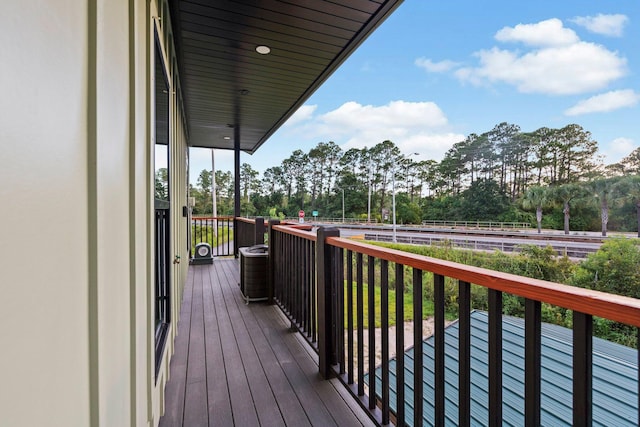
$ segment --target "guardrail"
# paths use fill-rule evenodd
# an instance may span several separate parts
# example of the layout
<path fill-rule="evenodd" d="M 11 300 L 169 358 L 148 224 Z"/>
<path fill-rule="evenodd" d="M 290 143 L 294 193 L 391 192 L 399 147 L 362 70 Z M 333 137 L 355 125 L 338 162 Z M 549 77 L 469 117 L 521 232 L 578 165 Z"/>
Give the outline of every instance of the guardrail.
<path fill-rule="evenodd" d="M 541 425 L 541 329 L 543 304 L 572 310 L 573 323 L 572 425 L 591 425 L 593 416 L 592 402 L 593 368 L 593 316 L 640 328 L 640 300 L 444 261 L 340 238 L 338 229 L 320 228 L 317 235 L 272 224 L 269 230 L 272 296 L 291 320 L 293 325 L 304 334 L 318 352 L 320 373 L 325 379 L 336 375 L 367 410 L 374 422 L 385 425 L 393 420 L 399 426 L 408 422 L 406 402 L 412 402 L 411 412 L 414 425 L 426 418 L 435 425 L 445 425 L 445 416 L 450 416 L 445 401 L 445 372 L 445 351 L 455 351 L 445 341 L 445 308 L 455 299 L 458 309 L 457 424 L 465 426 L 471 425 L 471 394 L 481 392 L 471 388 L 471 338 L 472 284 L 487 291 L 488 333 L 488 376 L 487 411 L 489 425 L 501 425 L 503 411 L 502 340 L 503 294 L 524 298 L 524 378 L 522 383 L 525 425 Z M 411 376 L 405 376 L 406 366 L 425 366 L 427 356 L 424 349 L 421 320 L 427 288 L 434 306 L 434 347 L 428 366 L 433 367 L 433 408 L 424 406 L 424 384 L 423 369 L 414 369 Z M 397 333 L 394 343 L 389 338 L 390 318 L 398 326 L 403 325 L 405 310 L 411 310 L 414 320 L 413 339 L 406 343 L 402 333 Z M 390 348 L 395 348 L 394 383 L 390 381 Z M 406 345 L 413 346 L 413 358 L 410 362 L 405 356 Z M 380 338 L 374 333 L 377 312 L 380 316 Z M 404 293 L 412 295 L 413 304 L 405 308 Z M 381 354 L 381 364 L 374 363 L 377 348 Z M 389 394 L 393 384 L 395 396 L 393 403 Z M 635 389 L 635 400 L 640 396 Z"/>
<path fill-rule="evenodd" d="M 548 240 L 540 243 L 533 242 L 523 243 L 514 243 L 508 239 L 498 241 L 478 240 L 471 238 L 454 238 L 444 237 L 400 235 L 399 233 L 396 237 L 396 243 L 424 245 L 444 244 L 463 249 L 483 251 L 489 251 L 498 250 L 504 252 L 519 252 L 524 245 L 535 245 L 541 247 L 551 246 L 557 253 L 572 258 L 586 258 L 589 254 L 597 252 L 597 248 L 580 247 L 570 246 L 565 243 L 559 242 L 553 242 Z M 381 233 L 364 233 L 364 240 L 387 242 L 393 242 L 393 236 Z"/>
<path fill-rule="evenodd" d="M 455 228 L 489 229 L 496 229 L 500 230 L 507 229 L 528 229 L 532 228 L 531 223 L 521 222 L 508 222 L 486 221 L 452 221 L 430 220 L 422 220 L 422 226 L 444 227 Z"/>

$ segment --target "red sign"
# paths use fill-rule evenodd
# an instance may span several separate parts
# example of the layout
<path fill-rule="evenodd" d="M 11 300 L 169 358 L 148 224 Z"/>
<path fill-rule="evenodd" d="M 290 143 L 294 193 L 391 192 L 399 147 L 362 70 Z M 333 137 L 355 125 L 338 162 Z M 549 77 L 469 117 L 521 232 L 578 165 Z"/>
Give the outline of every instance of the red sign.
<path fill-rule="evenodd" d="M 300 210 L 298 214 L 299 216 L 299 218 L 304 218 L 305 216 L 305 212 L 302 210 Z"/>

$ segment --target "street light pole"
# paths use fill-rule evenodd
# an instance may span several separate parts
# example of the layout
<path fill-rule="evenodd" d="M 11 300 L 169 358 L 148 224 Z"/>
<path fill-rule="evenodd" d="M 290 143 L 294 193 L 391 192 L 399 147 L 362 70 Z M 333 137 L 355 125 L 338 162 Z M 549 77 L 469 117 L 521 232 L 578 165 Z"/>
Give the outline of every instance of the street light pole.
<path fill-rule="evenodd" d="M 394 167 L 392 171 L 392 215 L 393 219 L 392 225 L 393 223 L 392 230 L 392 242 L 395 243 L 397 242 L 396 231 L 396 213 L 395 190 L 395 172 L 396 174 L 395 167 Z"/>
<path fill-rule="evenodd" d="M 372 170 L 372 164 L 370 161 L 369 165 L 369 169 L 368 192 L 368 211 L 367 222 L 370 223 L 371 217 L 371 198 L 372 178 L 373 175 Z"/>
<path fill-rule="evenodd" d="M 341 188 L 342 192 L 342 222 L 344 225 L 345 219 L 345 197 L 344 188 Z"/>

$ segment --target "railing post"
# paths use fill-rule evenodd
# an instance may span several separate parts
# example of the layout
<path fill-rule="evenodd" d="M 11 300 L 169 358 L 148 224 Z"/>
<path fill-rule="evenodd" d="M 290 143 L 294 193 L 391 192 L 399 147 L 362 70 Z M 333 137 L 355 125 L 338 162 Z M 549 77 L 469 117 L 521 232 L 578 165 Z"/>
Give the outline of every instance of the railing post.
<path fill-rule="evenodd" d="M 255 226 L 254 231 L 255 235 L 253 240 L 255 245 L 262 244 L 264 244 L 264 237 L 265 229 L 264 218 L 262 217 L 256 217 L 255 220 Z"/>
<path fill-rule="evenodd" d="M 241 239 L 240 232 L 238 225 L 239 223 L 238 218 L 234 216 L 233 220 L 234 230 L 234 240 L 233 238 L 234 254 L 235 258 L 238 258 L 239 254 L 239 240 Z"/>
<path fill-rule="evenodd" d="M 318 331 L 319 372 L 322 377 L 326 379 L 332 377 L 331 361 L 335 359 L 333 342 L 335 338 L 333 297 L 336 291 L 337 284 L 333 282 L 333 270 L 339 265 L 334 258 L 334 253 L 331 246 L 326 244 L 327 237 L 339 237 L 340 234 L 337 228 L 331 228 L 320 227 L 318 230 L 316 244 L 317 281 Z"/>
<path fill-rule="evenodd" d="M 275 232 L 272 227 L 281 223 L 278 219 L 269 219 L 268 226 L 268 268 L 269 266 L 268 289 L 267 295 L 268 299 L 267 302 L 269 305 L 273 304 L 274 300 L 276 261 L 276 245 Z"/>
<path fill-rule="evenodd" d="M 593 324 L 591 315 L 574 311 L 573 314 L 573 426 L 592 426 L 592 394 L 593 354 Z"/>

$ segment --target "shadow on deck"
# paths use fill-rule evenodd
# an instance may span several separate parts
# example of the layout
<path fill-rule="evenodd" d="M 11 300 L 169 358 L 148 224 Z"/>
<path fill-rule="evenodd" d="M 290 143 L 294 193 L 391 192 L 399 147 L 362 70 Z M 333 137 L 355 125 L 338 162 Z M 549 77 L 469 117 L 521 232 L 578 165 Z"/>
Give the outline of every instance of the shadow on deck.
<path fill-rule="evenodd" d="M 170 365 L 171 375 L 165 393 L 165 414 L 160 420 L 160 426 L 281 426 L 330 425 L 349 426 L 374 425 L 338 380 L 323 381 L 318 375 L 318 357 L 299 334 L 289 330 L 290 324 L 277 306 L 259 303 L 245 304 L 239 289 L 239 264 L 237 259 L 216 259 L 213 265 L 191 266 L 185 288 L 176 340 L 176 349 Z"/>

